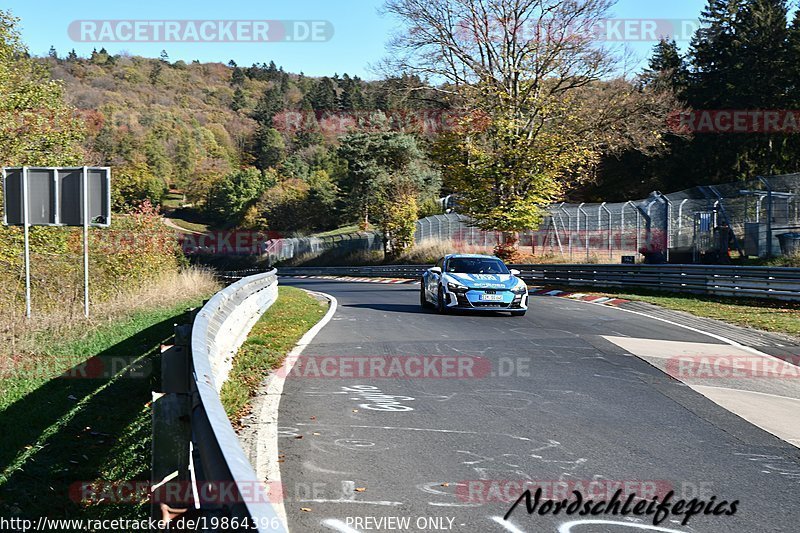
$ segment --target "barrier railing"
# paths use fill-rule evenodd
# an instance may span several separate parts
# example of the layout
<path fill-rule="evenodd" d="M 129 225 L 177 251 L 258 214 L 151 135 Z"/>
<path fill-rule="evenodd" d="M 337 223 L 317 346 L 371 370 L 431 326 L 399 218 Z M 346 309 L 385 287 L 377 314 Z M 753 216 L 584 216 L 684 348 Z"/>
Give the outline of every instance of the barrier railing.
<path fill-rule="evenodd" d="M 592 287 L 617 289 L 634 288 L 684 293 L 725 296 L 776 299 L 800 302 L 800 268 L 733 266 L 677 265 L 590 265 L 513 265 L 526 281 L 550 285 Z M 279 275 L 387 277 L 411 279 L 420 277 L 429 266 L 403 266 L 337 267 L 315 268 L 278 268 Z"/>
<path fill-rule="evenodd" d="M 264 532 L 285 532 L 285 525 L 273 509 L 263 480 L 259 480 L 242 448 L 220 399 L 219 393 L 232 367 L 233 357 L 256 321 L 277 299 L 277 276 L 275 270 L 239 280 L 218 293 L 198 311 L 192 313 L 193 325 L 176 327 L 176 344 L 162 354 L 162 391 L 153 398 L 153 491 L 165 496 L 152 499 L 152 516 L 157 519 L 204 519 L 194 522 L 199 530 L 239 529 Z"/>

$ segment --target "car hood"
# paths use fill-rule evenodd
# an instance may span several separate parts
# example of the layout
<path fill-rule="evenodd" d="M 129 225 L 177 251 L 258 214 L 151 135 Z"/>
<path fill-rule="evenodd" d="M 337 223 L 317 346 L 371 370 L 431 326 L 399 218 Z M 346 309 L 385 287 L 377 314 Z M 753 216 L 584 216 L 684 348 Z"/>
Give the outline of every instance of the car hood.
<path fill-rule="evenodd" d="M 448 273 L 444 275 L 445 281 L 452 281 L 463 285 L 470 288 L 481 289 L 511 289 L 519 284 L 519 279 L 510 274 L 470 274 Z"/>

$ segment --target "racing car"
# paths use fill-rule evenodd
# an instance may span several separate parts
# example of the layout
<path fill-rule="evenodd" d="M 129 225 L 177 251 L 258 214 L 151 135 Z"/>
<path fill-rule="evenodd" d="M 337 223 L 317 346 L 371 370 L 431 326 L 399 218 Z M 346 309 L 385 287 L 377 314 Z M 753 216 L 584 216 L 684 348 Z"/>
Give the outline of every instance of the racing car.
<path fill-rule="evenodd" d="M 465 254 L 446 255 L 422 275 L 420 291 L 420 303 L 425 308 L 433 307 L 440 313 L 446 313 L 451 310 L 474 311 L 508 311 L 513 316 L 525 316 L 528 304 L 528 289 L 524 281 L 517 277 L 520 273 L 516 270 L 509 270 L 502 260 L 493 256 Z"/>

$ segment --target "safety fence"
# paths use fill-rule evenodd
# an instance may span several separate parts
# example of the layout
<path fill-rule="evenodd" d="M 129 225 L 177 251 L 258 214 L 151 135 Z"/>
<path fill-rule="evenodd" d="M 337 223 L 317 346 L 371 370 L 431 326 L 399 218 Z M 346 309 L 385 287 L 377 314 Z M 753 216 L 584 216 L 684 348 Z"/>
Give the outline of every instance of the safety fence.
<path fill-rule="evenodd" d="M 162 353 L 162 390 L 155 394 L 152 406 L 153 414 L 152 517 L 159 520 L 169 517 L 195 521 L 200 530 L 245 529 L 252 531 L 284 532 L 285 525 L 275 512 L 264 484 L 257 476 L 242 448 L 218 395 L 231 369 L 234 356 L 257 320 L 277 299 L 277 272 L 273 270 L 239 280 L 218 293 L 199 310 L 191 313 L 191 325 L 176 326 L 175 344 Z"/>
<path fill-rule="evenodd" d="M 800 173 L 718 185 L 696 187 L 671 194 L 653 193 L 646 199 L 617 203 L 556 204 L 545 208 L 539 229 L 520 232 L 520 247 L 533 254 L 552 254 L 574 259 L 593 258 L 616 260 L 621 256 L 642 254 L 656 260 L 670 259 L 674 262 L 716 262 L 730 249 L 744 256 L 766 257 L 780 255 L 783 251 L 779 236 L 800 231 Z M 503 241 L 502 233 L 491 231 L 487 232 L 475 227 L 469 218 L 457 213 L 429 217 L 418 221 L 415 236 L 416 242 L 436 240 L 490 248 Z"/>
<path fill-rule="evenodd" d="M 628 288 L 732 297 L 743 297 L 800 301 L 800 268 L 681 265 L 580 265 L 514 265 L 513 267 L 521 272 L 520 277 L 528 282 L 545 286 L 564 286 L 591 287 L 618 290 Z M 379 277 L 409 279 L 420 278 L 429 266 L 407 265 L 365 267 L 287 268 L 278 268 L 278 274 L 288 276 L 334 276 Z"/>

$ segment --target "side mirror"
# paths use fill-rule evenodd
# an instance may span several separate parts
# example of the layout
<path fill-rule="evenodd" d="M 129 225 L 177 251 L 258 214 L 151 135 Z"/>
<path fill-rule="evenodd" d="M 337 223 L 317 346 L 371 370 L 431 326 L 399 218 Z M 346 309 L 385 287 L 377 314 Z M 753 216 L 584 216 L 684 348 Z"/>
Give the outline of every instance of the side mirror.
<path fill-rule="evenodd" d="M 521 273 L 519 270 L 515 269 L 510 269 L 510 273 L 515 276 L 519 276 Z"/>
<path fill-rule="evenodd" d="M 442 274 L 442 271 L 440 267 L 433 267 L 429 269 L 429 272 L 440 275 Z"/>

